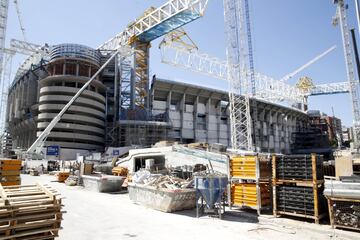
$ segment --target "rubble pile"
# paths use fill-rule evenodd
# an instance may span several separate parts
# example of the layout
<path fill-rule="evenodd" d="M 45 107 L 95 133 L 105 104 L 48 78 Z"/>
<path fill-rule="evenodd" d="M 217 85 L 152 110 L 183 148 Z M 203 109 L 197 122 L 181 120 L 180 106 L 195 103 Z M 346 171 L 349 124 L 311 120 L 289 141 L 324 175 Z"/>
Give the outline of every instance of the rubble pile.
<path fill-rule="evenodd" d="M 145 170 L 138 170 L 140 171 L 136 172 L 132 178 L 132 181 L 137 184 L 142 184 L 146 186 L 153 186 L 157 188 L 165 188 L 174 190 L 179 189 L 192 188 L 193 186 L 193 180 L 192 178 L 187 180 L 167 175 L 155 174 L 151 174 L 149 171 Z"/>

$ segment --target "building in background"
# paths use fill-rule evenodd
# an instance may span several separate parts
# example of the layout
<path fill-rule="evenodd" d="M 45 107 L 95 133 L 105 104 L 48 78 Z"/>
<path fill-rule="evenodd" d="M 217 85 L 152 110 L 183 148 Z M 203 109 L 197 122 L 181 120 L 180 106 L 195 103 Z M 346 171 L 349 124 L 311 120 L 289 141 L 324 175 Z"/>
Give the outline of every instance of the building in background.
<path fill-rule="evenodd" d="M 181 143 L 203 142 L 210 143 L 218 143 L 230 147 L 230 126 L 228 93 L 224 91 L 153 77 L 148 96 L 149 107 L 135 107 L 123 108 L 128 98 L 123 88 L 124 79 L 120 73 L 124 66 L 118 66 L 115 58 L 90 85 L 64 115 L 59 123 L 54 127 L 46 141 L 43 152 L 55 159 L 76 159 L 76 154 L 86 154 L 92 152 L 102 152 L 111 147 L 137 146 L 146 147 L 162 140 L 177 141 Z M 62 44 L 51 47 L 50 58 L 46 61 L 42 60 L 36 65 L 16 76 L 9 91 L 6 121 L 7 134 L 6 138 L 9 144 L 1 145 L 14 149 L 27 149 L 71 98 L 111 55 L 109 52 L 104 52 L 81 45 L 75 44 Z M 293 140 L 292 136 L 294 132 L 304 132 L 308 127 L 309 119 L 306 113 L 296 109 L 258 100 L 251 99 L 251 115 L 257 113 L 258 121 L 252 125 L 253 140 L 257 150 L 262 152 L 277 153 L 291 153 Z"/>
<path fill-rule="evenodd" d="M 341 121 L 340 119 L 332 116 L 329 116 L 324 113 L 317 110 L 309 110 L 308 113 L 309 118 L 310 122 L 310 125 L 319 129 L 323 132 L 327 134 L 329 143 L 332 146 L 338 146 L 338 144 L 342 145 L 344 141 L 342 132 L 343 133 Z"/>

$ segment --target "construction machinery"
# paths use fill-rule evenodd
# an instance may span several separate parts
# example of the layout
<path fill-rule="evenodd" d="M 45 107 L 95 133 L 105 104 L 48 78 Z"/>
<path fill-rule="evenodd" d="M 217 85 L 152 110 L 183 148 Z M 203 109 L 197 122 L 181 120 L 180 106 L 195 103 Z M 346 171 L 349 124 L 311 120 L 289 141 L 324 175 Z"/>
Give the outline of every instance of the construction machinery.
<path fill-rule="evenodd" d="M 112 60 L 116 59 L 120 67 L 121 81 L 120 85 L 122 96 L 129 99 L 123 99 L 119 102 L 128 104 L 128 105 L 118 106 L 122 109 L 129 109 L 133 110 L 139 108 L 149 109 L 149 101 L 148 97 L 149 85 L 149 50 L 151 41 L 199 18 L 204 15 L 208 0 L 191 0 L 187 1 L 175 0 L 171 0 L 158 8 L 150 8 L 139 18 L 129 24 L 125 30 L 98 47 L 99 50 L 111 52 L 111 56 L 64 107 L 39 136 L 27 151 L 28 155 L 35 152 L 40 153 L 45 142 L 51 131 L 60 120 L 64 114 L 74 102 L 96 77 Z M 34 63 L 35 58 L 29 60 Z M 128 87 L 123 85 L 128 83 Z"/>
<path fill-rule="evenodd" d="M 343 45 L 347 75 L 349 87 L 350 97 L 351 95 L 353 117 L 354 135 L 354 148 L 360 148 L 359 142 L 360 134 L 360 117 L 359 94 L 359 83 L 355 77 L 355 70 L 353 60 L 353 49 L 351 48 L 350 37 L 350 33 L 348 25 L 347 16 L 346 12 L 347 6 L 344 0 L 333 0 L 333 3 L 337 5 L 336 14 L 333 20 L 333 25 L 335 26 L 339 24 L 341 30 Z"/>

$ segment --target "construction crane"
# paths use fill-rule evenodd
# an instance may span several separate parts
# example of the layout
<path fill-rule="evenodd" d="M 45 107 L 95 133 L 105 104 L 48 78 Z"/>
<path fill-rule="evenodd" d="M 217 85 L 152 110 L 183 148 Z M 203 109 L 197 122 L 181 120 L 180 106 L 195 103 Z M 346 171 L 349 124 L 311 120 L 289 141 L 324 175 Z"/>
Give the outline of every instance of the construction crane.
<path fill-rule="evenodd" d="M 16 9 L 18 19 L 21 31 L 22 31 L 22 33 L 24 41 L 27 41 L 26 36 L 25 29 L 22 18 L 22 14 L 21 14 L 18 0 L 14 0 L 14 4 Z"/>
<path fill-rule="evenodd" d="M 349 90 L 352 102 L 353 121 L 354 133 L 354 148 L 357 149 L 359 148 L 360 130 L 360 117 L 359 94 L 359 84 L 355 77 L 355 72 L 353 60 L 353 53 L 350 42 L 350 33 L 347 20 L 347 16 L 346 12 L 347 6 L 345 3 L 345 0 L 333 0 L 333 3 L 337 5 L 336 14 L 333 20 L 333 25 L 335 26 L 339 24 L 341 31 L 346 68 L 347 75 L 349 86 Z"/>
<path fill-rule="evenodd" d="M 307 68 L 321 59 L 331 52 L 336 49 L 336 45 L 333 46 L 324 52 L 320 54 L 305 64 L 301 66 L 301 67 L 290 73 L 286 75 L 282 78 L 281 77 L 280 81 L 284 82 L 289 80 L 297 74 Z"/>
<path fill-rule="evenodd" d="M 124 109 L 132 109 L 141 108 L 149 109 L 149 100 L 148 96 L 149 86 L 149 50 L 151 41 L 189 23 L 203 16 L 209 0 L 170 0 L 158 8 L 151 7 L 140 17 L 133 22 L 129 24 L 125 30 L 98 47 L 99 50 L 111 50 L 120 45 L 124 46 L 129 44 L 134 50 L 134 56 L 126 60 L 121 64 L 123 67 L 121 75 L 122 80 L 120 86 L 123 97 L 128 99 L 122 99 L 122 102 L 127 104 L 120 107 Z"/>
<path fill-rule="evenodd" d="M 249 34 L 250 29 L 248 29 L 249 16 L 248 1 L 246 0 L 224 0 L 224 13 L 226 40 L 226 48 L 228 69 L 229 85 L 229 94 L 231 139 L 232 149 L 237 150 L 242 150 L 253 151 L 254 147 L 252 137 L 252 124 L 250 112 L 250 98 L 255 92 L 255 84 L 253 76 L 253 69 L 251 69 L 252 57 L 251 47 L 249 48 L 251 37 Z"/>
<path fill-rule="evenodd" d="M 132 77 L 128 83 L 132 85 L 128 89 L 132 92 L 128 95 L 131 99 L 126 102 L 130 103 L 129 107 L 133 109 L 136 107 L 144 108 L 148 108 L 148 90 L 149 78 L 148 74 L 149 68 L 149 50 L 151 41 L 168 33 L 203 16 L 208 0 L 171 0 L 166 3 L 157 9 L 153 8 L 148 9 L 143 15 L 132 23 L 122 32 L 98 47 L 99 50 L 106 51 L 113 51 L 112 55 L 75 95 L 64 107 L 39 136 L 26 152 L 28 156 L 35 152 L 40 153 L 45 142 L 51 131 L 60 120 L 63 115 L 72 104 L 81 94 L 86 88 L 107 65 L 119 55 L 120 67 L 125 61 L 126 63 L 131 55 L 132 68 L 127 68 L 131 73 L 120 73 Z M 29 62 L 35 61 L 30 59 Z"/>
<path fill-rule="evenodd" d="M 7 92 L 11 78 L 11 72 L 12 62 L 13 56 L 17 53 L 23 53 L 24 49 L 19 48 L 18 43 L 12 42 L 10 49 L 5 48 L 6 33 L 8 12 L 9 6 L 9 0 L 0 0 L 0 92 L 0 134 L 2 134 L 4 130 L 4 125 L 7 97 Z M 26 41 L 25 28 L 22 19 L 18 1 L 14 0 L 14 3 L 24 40 Z M 24 44 L 27 42 L 23 42 L 23 46 Z"/>
<path fill-rule="evenodd" d="M 182 68 L 193 72 L 203 74 L 215 78 L 228 81 L 229 80 L 228 73 L 228 66 L 227 62 L 223 60 L 205 53 L 200 52 L 196 44 L 186 39 L 190 39 L 186 33 L 177 31 L 167 34 L 159 46 L 161 53 L 161 62 L 176 67 Z M 260 99 L 271 102 L 280 103 L 285 103 L 290 106 L 293 106 L 303 102 L 304 94 L 296 87 L 286 83 L 265 75 L 258 72 L 254 72 L 255 84 L 256 91 L 254 96 L 256 99 Z M 241 83 L 245 89 L 246 82 L 241 82 Z"/>

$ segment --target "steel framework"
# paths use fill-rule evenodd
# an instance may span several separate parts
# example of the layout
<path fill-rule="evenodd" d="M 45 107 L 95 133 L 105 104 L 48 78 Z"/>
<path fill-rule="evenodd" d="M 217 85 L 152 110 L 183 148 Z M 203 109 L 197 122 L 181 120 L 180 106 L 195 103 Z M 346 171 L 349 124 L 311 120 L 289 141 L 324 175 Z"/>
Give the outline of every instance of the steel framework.
<path fill-rule="evenodd" d="M 252 151 L 254 150 L 251 129 L 251 120 L 249 99 L 252 93 L 254 83 L 251 80 L 249 73 L 249 61 L 248 36 L 246 20 L 246 15 L 244 3 L 245 0 L 224 0 L 224 13 L 225 23 L 227 63 L 228 63 L 229 91 L 230 115 L 231 141 L 232 148 L 239 151 L 240 149 Z"/>
<path fill-rule="evenodd" d="M 228 81 L 229 80 L 228 71 L 232 71 L 235 69 L 228 69 L 228 66 L 226 62 L 222 60 L 204 53 L 202 53 L 195 49 L 190 50 L 174 44 L 170 41 L 165 39 L 160 45 L 161 55 L 161 59 L 163 63 L 182 68 L 216 78 Z M 296 87 L 260 73 L 255 72 L 254 74 L 256 91 L 254 96 L 255 98 L 278 103 L 284 102 L 290 105 L 304 102 L 304 94 Z M 242 87 L 246 87 L 246 82 L 241 82 Z"/>
<path fill-rule="evenodd" d="M 350 88 L 349 83 L 350 82 L 340 82 L 336 83 L 332 83 L 315 85 L 307 94 L 310 96 L 323 95 L 336 94 L 345 93 L 349 93 Z"/>
<path fill-rule="evenodd" d="M 347 19 L 346 9 L 347 7 L 344 0 L 334 0 L 334 3 L 337 4 L 336 16 L 333 19 L 333 24 L 336 25 L 339 23 L 341 30 L 343 45 L 345 59 L 347 76 L 349 85 L 349 89 L 352 102 L 353 119 L 354 129 L 354 147 L 357 148 L 359 147 L 360 131 L 360 117 L 359 94 L 359 84 L 355 77 L 355 73 L 353 59 L 353 52 L 351 47 L 350 38 L 350 34 Z"/>
<path fill-rule="evenodd" d="M 127 77 L 131 74 L 130 78 L 130 82 L 122 81 L 121 89 L 126 90 L 124 102 L 127 105 L 121 105 L 122 109 L 130 108 L 134 109 L 138 107 L 147 109 L 149 105 L 148 93 L 149 89 L 149 50 L 151 41 L 195 20 L 203 16 L 208 2 L 208 0 L 171 0 L 158 8 L 149 8 L 141 17 L 130 23 L 125 30 L 97 48 L 101 50 L 113 50 L 119 46 L 131 45 L 134 51 L 134 55 L 125 61 L 132 64 L 132 71 L 123 71 L 124 75 L 123 79 Z"/>

